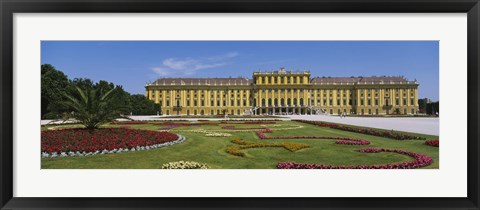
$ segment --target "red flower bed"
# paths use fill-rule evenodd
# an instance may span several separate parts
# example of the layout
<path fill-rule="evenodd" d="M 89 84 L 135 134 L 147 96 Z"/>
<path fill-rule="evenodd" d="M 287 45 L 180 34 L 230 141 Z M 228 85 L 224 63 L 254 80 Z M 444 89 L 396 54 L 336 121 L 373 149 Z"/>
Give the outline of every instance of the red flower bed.
<path fill-rule="evenodd" d="M 428 140 L 424 142 L 426 143 L 424 144 L 435 147 L 439 147 L 439 140 Z"/>
<path fill-rule="evenodd" d="M 55 152 L 59 153 L 64 152 L 92 152 L 106 150 L 111 150 L 121 148 L 129 149 L 144 146 L 149 146 L 174 141 L 178 139 L 178 135 L 167 132 L 159 132 L 146 130 L 142 130 L 118 128 L 109 128 L 105 129 L 99 129 L 95 130 L 79 129 L 47 130 L 41 132 L 41 151 L 49 153 Z"/>
<path fill-rule="evenodd" d="M 281 162 L 277 164 L 277 168 L 282 169 L 411 169 L 418 168 L 430 165 L 434 160 L 429 156 L 417 153 L 394 149 L 376 148 L 364 148 L 357 151 L 367 153 L 392 152 L 409 156 L 415 158 L 414 161 L 395 163 L 375 165 L 363 165 L 343 166 L 339 166 L 320 164 L 309 164 L 290 162 Z"/>
<path fill-rule="evenodd" d="M 417 136 L 400 133 L 392 131 L 384 131 L 376 129 L 366 128 L 359 128 L 342 125 L 340 125 L 332 123 L 327 123 L 319 121 L 297 120 L 292 120 L 295 121 L 310 124 L 323 127 L 329 127 L 335 129 L 351 132 L 353 132 L 370 135 L 388 138 L 398 140 L 425 140 L 425 138 Z"/>
<path fill-rule="evenodd" d="M 341 137 L 336 137 L 316 136 L 268 136 L 264 133 L 260 131 L 255 132 L 259 138 L 262 139 L 331 139 L 336 140 L 336 144 L 355 145 L 367 145 L 371 143 L 367 140 L 351 138 Z"/>

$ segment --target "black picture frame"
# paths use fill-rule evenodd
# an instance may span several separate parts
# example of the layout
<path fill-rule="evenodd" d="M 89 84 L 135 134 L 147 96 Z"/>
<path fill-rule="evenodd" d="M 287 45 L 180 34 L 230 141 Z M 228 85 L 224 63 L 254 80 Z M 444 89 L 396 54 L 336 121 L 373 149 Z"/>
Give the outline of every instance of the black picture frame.
<path fill-rule="evenodd" d="M 480 5 L 478 0 L 352 0 L 255 0 L 233 0 L 229 1 L 215 0 L 97 0 L 82 1 L 78 0 L 0 0 L 1 14 L 1 55 L 0 60 L 1 66 L 0 103 L 0 133 L 1 137 L 0 152 L 1 157 L 0 176 L 0 206 L 4 209 L 65 209 L 69 208 L 84 209 L 270 209 L 431 209 L 479 209 L 479 131 L 478 127 L 479 111 L 479 55 L 479 23 Z M 468 23 L 468 142 L 468 196 L 464 198 L 319 198 L 158 198 L 37 198 L 13 197 L 13 129 L 13 90 L 13 14 L 18 13 L 157 13 L 201 13 L 205 12 L 220 13 L 325 13 L 467 13 Z"/>

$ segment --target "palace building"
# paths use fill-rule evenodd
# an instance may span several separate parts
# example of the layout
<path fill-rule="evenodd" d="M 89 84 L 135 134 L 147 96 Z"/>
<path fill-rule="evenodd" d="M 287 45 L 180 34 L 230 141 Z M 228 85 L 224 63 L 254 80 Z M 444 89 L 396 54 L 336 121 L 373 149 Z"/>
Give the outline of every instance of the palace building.
<path fill-rule="evenodd" d="M 407 115 L 418 114 L 418 81 L 409 81 L 401 76 L 343 77 L 311 77 L 310 71 L 288 71 L 282 68 L 278 71 L 264 72 L 254 72 L 252 79 L 246 78 L 162 78 L 146 85 L 146 97 L 161 106 L 163 115 L 221 115 L 225 114 L 236 115 L 264 115 L 307 114 L 326 114 L 337 115 L 341 114 L 372 115 Z"/>

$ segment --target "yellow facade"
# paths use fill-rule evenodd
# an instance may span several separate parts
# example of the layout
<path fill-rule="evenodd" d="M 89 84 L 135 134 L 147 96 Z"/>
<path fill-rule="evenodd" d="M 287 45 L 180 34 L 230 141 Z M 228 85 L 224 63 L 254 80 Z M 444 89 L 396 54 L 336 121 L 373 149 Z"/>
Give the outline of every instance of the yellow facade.
<path fill-rule="evenodd" d="M 400 114 L 405 115 L 418 114 L 418 83 L 414 81 L 408 81 L 402 77 L 321 77 L 312 78 L 309 71 L 294 72 L 281 69 L 279 71 L 265 72 L 253 72 L 253 79 L 241 78 L 162 78 L 153 83 L 146 85 L 146 97 L 162 106 L 162 115 L 223 115 L 227 113 L 231 115 L 260 115 L 269 114 L 274 115 L 297 114 L 326 114 L 337 115 L 341 114 L 374 115 Z"/>

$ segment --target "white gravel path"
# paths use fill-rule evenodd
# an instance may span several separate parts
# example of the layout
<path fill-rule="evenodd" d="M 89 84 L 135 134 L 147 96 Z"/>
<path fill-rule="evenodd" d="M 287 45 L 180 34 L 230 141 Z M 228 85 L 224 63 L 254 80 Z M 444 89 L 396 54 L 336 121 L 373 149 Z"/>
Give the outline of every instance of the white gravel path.
<path fill-rule="evenodd" d="M 352 117 L 340 118 L 339 116 L 317 115 L 291 115 L 290 118 L 293 119 L 302 119 L 307 120 L 322 121 L 345 124 L 377 128 L 410 132 L 433 135 L 439 135 L 439 118 L 406 117 Z"/>

